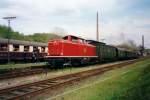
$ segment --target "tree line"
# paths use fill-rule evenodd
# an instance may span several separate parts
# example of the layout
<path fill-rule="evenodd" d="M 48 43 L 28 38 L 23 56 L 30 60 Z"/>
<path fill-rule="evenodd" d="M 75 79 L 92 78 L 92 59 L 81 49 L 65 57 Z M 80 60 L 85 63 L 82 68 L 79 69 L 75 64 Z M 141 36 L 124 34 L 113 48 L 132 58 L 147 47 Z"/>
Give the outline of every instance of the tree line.
<path fill-rule="evenodd" d="M 10 30 L 7 26 L 1 25 L 0 26 L 0 38 L 4 38 L 8 39 L 9 38 L 19 40 L 31 41 L 40 42 L 47 42 L 52 39 L 56 39 L 61 38 L 61 36 L 51 33 L 35 33 L 31 35 L 25 35 L 22 33 L 15 31 L 14 30 L 10 28 Z"/>

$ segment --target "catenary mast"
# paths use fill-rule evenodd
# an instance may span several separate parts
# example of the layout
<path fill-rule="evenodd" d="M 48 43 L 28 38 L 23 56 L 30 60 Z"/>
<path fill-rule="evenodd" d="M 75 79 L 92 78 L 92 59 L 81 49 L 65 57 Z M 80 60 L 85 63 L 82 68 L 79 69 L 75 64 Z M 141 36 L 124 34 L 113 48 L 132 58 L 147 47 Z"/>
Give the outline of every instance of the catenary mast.
<path fill-rule="evenodd" d="M 96 38 L 98 42 L 99 40 L 99 22 L 98 15 L 98 11 L 97 13 L 97 17 L 96 20 L 97 18 L 96 23 Z"/>

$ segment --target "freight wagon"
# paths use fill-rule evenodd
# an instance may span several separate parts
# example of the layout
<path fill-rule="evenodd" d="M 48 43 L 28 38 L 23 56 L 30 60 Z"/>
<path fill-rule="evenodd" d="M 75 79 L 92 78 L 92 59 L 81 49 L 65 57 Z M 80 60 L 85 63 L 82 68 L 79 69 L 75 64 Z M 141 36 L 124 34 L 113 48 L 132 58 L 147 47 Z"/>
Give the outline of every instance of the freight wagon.
<path fill-rule="evenodd" d="M 107 45 L 104 43 L 92 40 L 86 40 L 88 43 L 94 45 L 96 48 L 96 54 L 98 58 L 96 59 L 99 59 L 99 62 L 108 61 L 116 60 L 117 56 L 117 48 L 113 47 L 114 46 Z"/>

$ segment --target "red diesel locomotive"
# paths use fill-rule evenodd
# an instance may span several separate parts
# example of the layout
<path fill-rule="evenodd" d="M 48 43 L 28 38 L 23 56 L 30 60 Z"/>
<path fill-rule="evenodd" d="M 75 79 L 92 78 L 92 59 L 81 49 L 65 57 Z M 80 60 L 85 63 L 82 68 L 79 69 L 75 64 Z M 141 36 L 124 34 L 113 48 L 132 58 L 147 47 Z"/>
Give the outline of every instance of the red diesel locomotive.
<path fill-rule="evenodd" d="M 90 58 L 94 58 L 93 59 L 97 57 L 96 54 L 96 47 L 93 45 L 87 43 L 84 39 L 80 38 L 70 35 L 67 36 L 66 35 L 63 39 L 55 40 L 50 40 L 48 43 L 48 54 L 47 58 L 50 65 L 55 66 L 67 64 L 65 65 L 71 65 L 75 66 L 83 63 L 89 62 L 89 60 L 93 60 Z"/>

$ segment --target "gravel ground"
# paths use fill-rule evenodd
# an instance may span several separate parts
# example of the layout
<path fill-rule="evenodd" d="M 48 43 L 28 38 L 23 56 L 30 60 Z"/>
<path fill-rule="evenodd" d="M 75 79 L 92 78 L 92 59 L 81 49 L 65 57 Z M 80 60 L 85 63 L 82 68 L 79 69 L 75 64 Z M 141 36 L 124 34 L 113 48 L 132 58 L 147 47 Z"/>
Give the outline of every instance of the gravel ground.
<path fill-rule="evenodd" d="M 97 68 L 101 67 L 105 67 L 106 66 L 116 64 L 121 62 L 113 62 L 115 63 L 111 63 L 100 65 L 93 65 L 85 67 L 74 68 L 60 69 L 56 71 L 52 71 L 47 73 L 44 73 L 36 75 L 29 76 L 16 78 L 9 79 L 3 80 L 0 81 L 0 89 L 6 88 L 7 86 L 7 88 L 10 87 L 24 84 L 38 81 L 47 79 L 59 76 L 73 73 L 83 71 Z"/>

